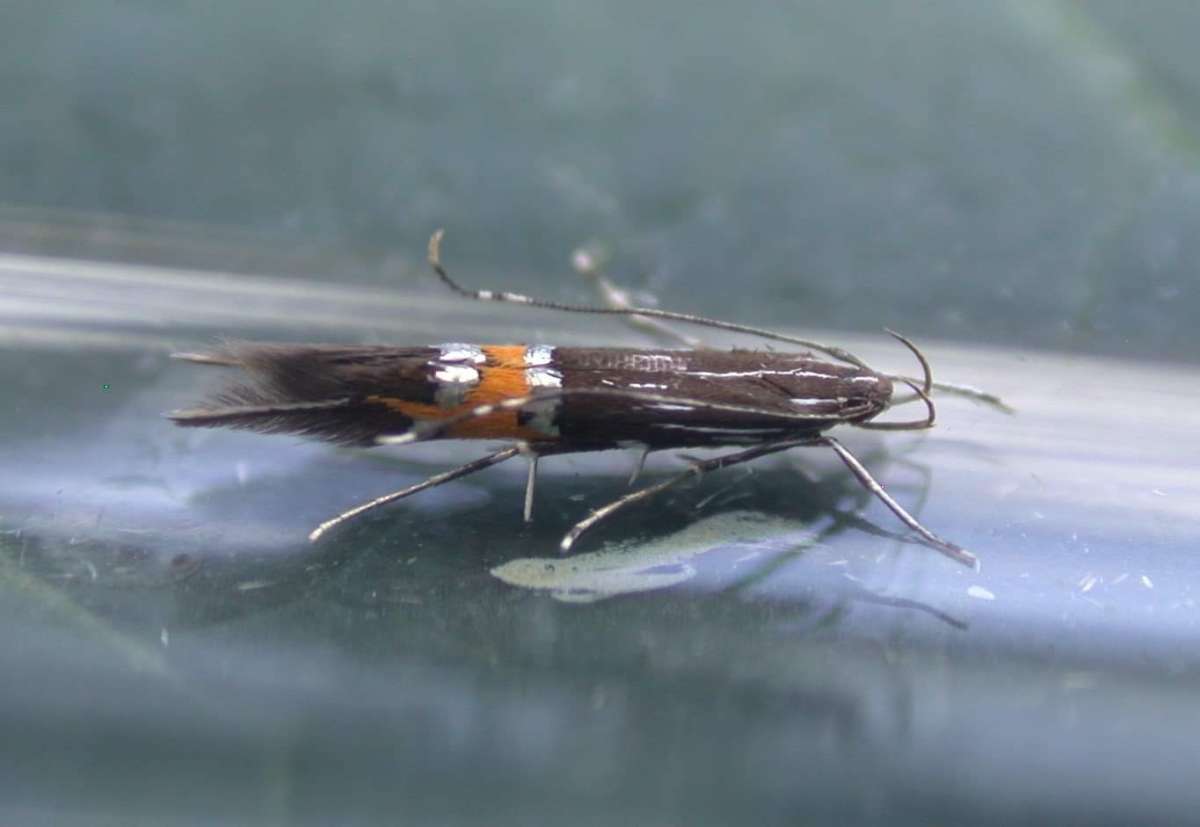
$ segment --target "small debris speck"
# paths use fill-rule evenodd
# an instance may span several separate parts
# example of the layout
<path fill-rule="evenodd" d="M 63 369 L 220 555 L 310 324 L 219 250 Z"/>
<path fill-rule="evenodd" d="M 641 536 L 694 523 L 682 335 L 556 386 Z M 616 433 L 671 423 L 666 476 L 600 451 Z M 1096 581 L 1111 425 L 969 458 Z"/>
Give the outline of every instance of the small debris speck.
<path fill-rule="evenodd" d="M 1139 578 L 1143 586 L 1148 589 L 1153 589 L 1154 585 L 1151 579 L 1147 575 L 1143 575 Z"/>
<path fill-rule="evenodd" d="M 995 599 L 995 594 L 983 587 L 978 585 L 972 585 L 967 590 L 968 596 L 977 599 L 990 601 Z"/>
<path fill-rule="evenodd" d="M 1088 574 L 1079 581 L 1079 588 L 1082 593 L 1086 593 L 1092 590 L 1103 578 L 1093 574 Z"/>

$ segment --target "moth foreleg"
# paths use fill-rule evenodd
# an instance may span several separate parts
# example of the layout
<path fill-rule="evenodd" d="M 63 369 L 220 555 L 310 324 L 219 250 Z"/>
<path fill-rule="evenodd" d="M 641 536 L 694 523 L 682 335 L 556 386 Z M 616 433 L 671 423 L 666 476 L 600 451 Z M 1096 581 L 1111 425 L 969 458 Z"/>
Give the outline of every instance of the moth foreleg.
<path fill-rule="evenodd" d="M 938 536 L 922 525 L 903 508 L 873 477 L 861 462 L 834 437 L 822 436 L 814 439 L 811 444 L 821 444 L 829 446 L 834 450 L 863 486 L 873 494 L 907 526 L 919 535 L 930 545 L 952 559 L 976 569 L 980 568 L 978 558 L 967 550 Z"/>

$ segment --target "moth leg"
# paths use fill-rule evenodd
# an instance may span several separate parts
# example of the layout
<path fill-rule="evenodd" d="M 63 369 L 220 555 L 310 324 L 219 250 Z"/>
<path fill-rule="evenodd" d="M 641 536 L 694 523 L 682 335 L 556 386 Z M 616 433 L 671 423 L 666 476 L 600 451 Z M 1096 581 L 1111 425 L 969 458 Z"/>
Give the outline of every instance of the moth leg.
<path fill-rule="evenodd" d="M 629 479 L 627 485 L 632 486 L 640 476 L 644 468 L 647 457 L 652 450 L 649 445 L 644 445 L 641 450 Z"/>
<path fill-rule="evenodd" d="M 955 544 L 941 538 L 923 526 L 890 496 L 880 483 L 876 481 L 858 459 L 835 438 L 827 436 L 814 438 L 810 444 L 825 444 L 834 450 L 863 486 L 873 494 L 907 526 L 919 535 L 930 545 L 952 559 L 976 569 L 980 568 L 978 558 L 970 552 Z"/>
<path fill-rule="evenodd" d="M 769 443 L 749 449 L 704 460 L 693 460 L 688 470 L 661 482 L 625 495 L 595 510 L 587 517 L 579 522 L 565 535 L 560 544 L 560 554 L 567 554 L 579 537 L 603 520 L 627 506 L 651 497 L 692 477 L 722 468 L 734 465 L 801 445 L 814 444 L 812 437 Z"/>
<path fill-rule="evenodd" d="M 523 518 L 525 523 L 531 523 L 536 482 L 539 454 L 530 450 L 527 444 L 522 443 L 519 447 L 528 459 L 528 473 L 524 501 Z"/>
<path fill-rule="evenodd" d="M 315 542 L 330 529 L 371 509 L 402 499 L 419 492 L 476 472 L 514 457 L 522 452 L 522 446 L 512 446 L 439 474 L 400 490 L 377 498 L 348 510 L 320 524 L 309 535 L 309 540 Z"/>

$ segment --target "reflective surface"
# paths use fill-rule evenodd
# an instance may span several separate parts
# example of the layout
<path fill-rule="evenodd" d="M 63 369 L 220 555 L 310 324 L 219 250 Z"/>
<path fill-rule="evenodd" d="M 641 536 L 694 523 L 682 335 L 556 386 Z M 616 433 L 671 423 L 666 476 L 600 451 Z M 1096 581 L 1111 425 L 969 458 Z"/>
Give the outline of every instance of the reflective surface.
<path fill-rule="evenodd" d="M 35 10 L 0 12 L 17 36 L 0 70 L 23 115 L 5 122 L 0 251 L 0 820 L 6 823 L 741 823 L 1187 822 L 1197 810 L 1200 367 L 1196 364 L 1195 193 L 1191 49 L 1178 38 L 1195 14 L 1163 3 L 1133 20 L 1120 3 L 921 4 L 920 15 L 816 3 L 752 14 L 660 11 L 362 7 L 344 17 L 261 5 L 228 20 L 183 3 L 155 12 L 124 5 L 52 21 Z M 594 319 L 472 304 L 438 292 L 420 259 L 428 231 L 446 223 L 445 261 L 468 285 L 585 299 L 566 264 L 575 245 L 597 237 L 618 280 L 656 291 L 664 306 L 781 327 L 848 347 L 875 365 L 911 372 L 910 355 L 874 330 L 887 323 L 923 344 L 938 376 L 1000 392 L 1015 416 L 945 397 L 929 434 L 837 433 L 924 524 L 980 555 L 975 573 L 914 542 L 826 451 L 798 450 L 688 484 L 606 523 L 563 560 L 552 553 L 564 530 L 623 491 L 636 457 L 618 452 L 543 460 L 533 526 L 520 521 L 525 469 L 515 461 L 378 511 L 310 545 L 307 532 L 341 510 L 483 454 L 488 446 L 460 442 L 355 452 L 289 438 L 175 429 L 160 413 L 199 400 L 222 374 L 167 358 L 225 336 L 267 340 L 426 343 L 454 340 L 637 345 L 638 335 Z M 682 459 L 653 457 L 643 483 L 680 470 Z"/>
<path fill-rule="evenodd" d="M 174 814 L 320 821 L 402 807 L 415 818 L 472 818 L 502 805 L 516 821 L 585 811 L 592 820 L 764 816 L 948 817 L 966 804 L 1001 821 L 1030 810 L 1102 817 L 1174 813 L 1194 802 L 1189 759 L 1197 665 L 1194 555 L 1200 487 L 1193 472 L 1199 381 L 1196 370 L 930 344 L 929 355 L 944 378 L 965 378 L 1003 394 L 1020 412 L 1011 417 L 959 401 L 943 401 L 941 425 L 926 437 L 847 433 L 846 440 L 924 522 L 980 554 L 984 568 L 975 574 L 910 541 L 832 458 L 814 450 L 715 476 L 613 520 L 566 560 L 552 556 L 559 535 L 589 507 L 621 493 L 635 457 L 618 453 L 544 460 L 535 526 L 520 523 L 524 469 L 506 466 L 442 487 L 348 525 L 314 547 L 304 537 L 323 517 L 483 452 L 469 442 L 359 453 L 280 437 L 176 430 L 159 412 L 194 399 L 218 376 L 167 358 L 157 330 L 195 326 L 211 284 L 186 271 L 155 273 L 167 324 L 142 322 L 110 278 L 147 271 L 29 261 L 4 260 L 4 293 L 55 308 L 37 343 L 7 342 L 3 369 L 18 412 L 6 420 L 6 473 L 1 490 L 6 747 L 5 798 L 12 812 L 40 812 L 68 788 L 74 808 L 158 819 Z M 220 323 L 225 334 L 284 339 L 322 313 L 342 319 L 347 340 L 370 338 L 392 308 L 417 306 L 442 330 L 479 330 L 493 341 L 514 316 L 436 295 L 342 296 L 249 277 L 239 287 L 263 303 L 239 302 L 243 328 Z M 539 330 L 555 342 L 590 336 L 575 320 L 540 313 Z M 880 339 L 847 342 L 866 358 L 902 369 L 897 348 Z M 79 339 L 71 319 L 86 312 L 108 322 Z M 650 464 L 651 479 L 679 466 L 666 457 Z"/>

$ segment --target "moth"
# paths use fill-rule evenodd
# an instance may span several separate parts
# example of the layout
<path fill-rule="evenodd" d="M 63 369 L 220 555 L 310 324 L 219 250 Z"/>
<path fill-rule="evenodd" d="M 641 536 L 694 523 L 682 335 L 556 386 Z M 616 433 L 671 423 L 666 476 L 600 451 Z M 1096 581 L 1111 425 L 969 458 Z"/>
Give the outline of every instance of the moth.
<path fill-rule="evenodd" d="M 554 346 L 545 344 L 487 344 L 451 343 L 427 346 L 344 346 L 234 342 L 205 353 L 174 354 L 181 360 L 238 369 L 241 378 L 200 406 L 166 414 L 184 427 L 226 427 L 307 436 L 345 445 L 367 446 L 441 439 L 502 441 L 505 447 L 403 489 L 381 496 L 327 520 L 309 534 L 313 542 L 335 527 L 368 511 L 522 455 L 530 462 L 524 502 L 524 520 L 531 521 L 539 458 L 547 456 L 633 447 L 649 452 L 677 449 L 732 449 L 709 458 L 690 458 L 686 472 L 633 491 L 592 511 L 562 538 L 560 552 L 566 554 L 584 533 L 617 511 L 649 498 L 687 479 L 797 447 L 822 447 L 832 450 L 861 484 L 928 545 L 959 562 L 976 568 L 976 556 L 931 532 L 908 513 L 830 431 L 835 425 L 888 431 L 929 429 L 935 424 L 934 386 L 1003 407 L 999 398 L 966 386 L 933 383 L 929 361 L 909 338 L 887 331 L 913 354 L 923 370 L 920 379 L 878 372 L 844 349 L 739 324 L 652 308 L 632 307 L 619 296 L 604 307 L 577 306 L 513 293 L 467 289 L 450 277 L 440 260 L 441 229 L 430 238 L 427 259 L 442 283 L 466 298 L 565 311 L 622 316 L 644 325 L 672 321 L 742 333 L 804 349 L 799 351 Z M 875 421 L 881 414 L 910 401 L 923 404 L 924 416 L 906 421 Z"/>

